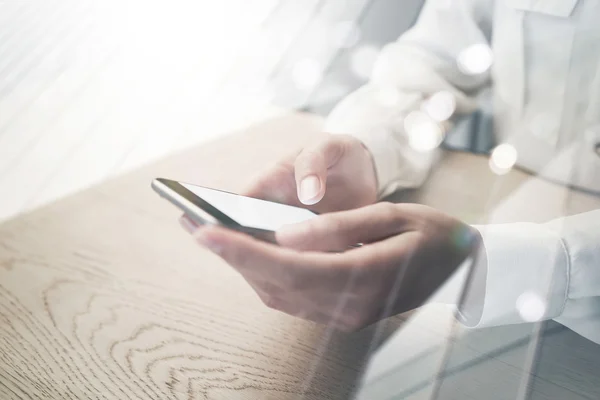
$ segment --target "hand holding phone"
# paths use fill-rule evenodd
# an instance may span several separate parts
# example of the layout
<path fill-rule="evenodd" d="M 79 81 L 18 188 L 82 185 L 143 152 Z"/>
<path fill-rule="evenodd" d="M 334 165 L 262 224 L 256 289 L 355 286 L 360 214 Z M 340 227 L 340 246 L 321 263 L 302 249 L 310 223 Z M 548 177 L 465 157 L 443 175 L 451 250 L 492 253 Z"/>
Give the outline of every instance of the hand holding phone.
<path fill-rule="evenodd" d="M 309 220 L 318 215 L 306 209 L 257 199 L 209 188 L 157 177 L 152 183 L 152 188 L 160 195 L 182 210 L 191 220 L 200 225 L 208 224 L 219 225 L 249 234 L 257 238 L 270 242 L 275 243 L 275 232 L 284 225 L 297 223 Z"/>

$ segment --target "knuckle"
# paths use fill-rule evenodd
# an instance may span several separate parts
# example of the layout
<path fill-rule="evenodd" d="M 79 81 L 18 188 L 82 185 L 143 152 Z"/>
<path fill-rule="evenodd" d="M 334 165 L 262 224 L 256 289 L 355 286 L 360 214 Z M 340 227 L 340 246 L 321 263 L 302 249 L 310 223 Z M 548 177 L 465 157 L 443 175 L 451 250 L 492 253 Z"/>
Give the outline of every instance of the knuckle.
<path fill-rule="evenodd" d="M 325 151 L 330 150 L 338 150 L 349 143 L 349 135 L 330 135 L 327 140 L 323 142 L 321 146 Z"/>
<path fill-rule="evenodd" d="M 329 218 L 328 225 L 329 229 L 333 231 L 335 233 L 341 233 L 346 230 L 347 225 L 347 221 L 339 214 L 334 214 L 336 215 L 331 215 Z"/>
<path fill-rule="evenodd" d="M 381 202 L 376 204 L 376 209 L 378 217 L 385 221 L 393 221 L 398 219 L 398 205 L 388 202 Z"/>
<path fill-rule="evenodd" d="M 306 239 L 314 238 L 315 236 L 321 234 L 319 233 L 323 231 L 324 225 L 322 219 L 323 218 L 314 218 L 304 223 L 305 225 L 305 229 L 303 233 Z"/>
<path fill-rule="evenodd" d="M 322 217 L 324 218 L 317 218 L 313 220 L 316 225 L 316 233 L 326 233 L 329 235 L 338 235 L 342 233 L 346 230 L 346 221 L 338 214 L 331 214 Z"/>
<path fill-rule="evenodd" d="M 349 148 L 350 142 L 349 135 L 343 135 L 335 134 L 330 136 L 315 147 L 319 154 L 326 158 L 330 161 L 334 160 L 338 160 L 341 155 L 345 152 L 346 148 Z"/>
<path fill-rule="evenodd" d="M 319 166 L 322 156 L 322 152 L 317 149 L 304 149 L 297 157 L 295 161 L 295 167 L 298 169 L 310 169 Z"/>
<path fill-rule="evenodd" d="M 293 166 L 286 160 L 281 160 L 277 162 L 277 163 L 272 169 L 271 171 L 264 176 L 269 177 L 273 176 L 271 175 L 284 174 L 292 174 L 293 172 Z"/>
<path fill-rule="evenodd" d="M 331 215 L 324 215 L 306 222 L 306 230 L 303 232 L 306 239 L 312 242 L 327 238 L 335 237 L 342 233 L 343 233 L 345 224 L 343 220 L 337 216 Z"/>
<path fill-rule="evenodd" d="M 339 160 L 346 151 L 346 150 L 352 146 L 352 142 L 350 141 L 349 137 L 343 136 L 333 138 L 328 141 L 327 146 L 326 153 L 330 154 L 331 160 Z M 357 140 L 356 138 L 352 140 Z"/>
<path fill-rule="evenodd" d="M 387 202 L 383 201 L 385 202 L 380 202 L 375 205 L 376 209 L 379 214 L 386 215 L 388 216 L 397 212 L 397 207 L 394 203 Z"/>

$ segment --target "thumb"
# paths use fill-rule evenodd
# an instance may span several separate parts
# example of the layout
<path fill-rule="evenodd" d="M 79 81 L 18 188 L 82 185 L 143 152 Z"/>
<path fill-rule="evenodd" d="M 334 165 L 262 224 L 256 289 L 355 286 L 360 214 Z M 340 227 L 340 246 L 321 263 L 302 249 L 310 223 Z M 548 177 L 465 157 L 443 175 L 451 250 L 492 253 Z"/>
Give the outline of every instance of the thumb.
<path fill-rule="evenodd" d="M 337 163 L 344 151 L 344 142 L 342 139 L 332 138 L 313 147 L 304 149 L 297 157 L 294 164 L 295 176 L 298 199 L 305 205 L 313 205 L 322 200 L 325 195 L 327 179 L 328 169 Z"/>
<path fill-rule="evenodd" d="M 389 203 L 379 203 L 375 205 L 346 211 L 336 212 L 321 215 L 304 222 L 284 226 L 276 232 L 276 240 L 280 245 L 304 251 L 342 251 L 360 243 L 372 243 L 400 233 L 406 232 L 412 228 L 413 218 L 405 211 L 406 207 Z"/>

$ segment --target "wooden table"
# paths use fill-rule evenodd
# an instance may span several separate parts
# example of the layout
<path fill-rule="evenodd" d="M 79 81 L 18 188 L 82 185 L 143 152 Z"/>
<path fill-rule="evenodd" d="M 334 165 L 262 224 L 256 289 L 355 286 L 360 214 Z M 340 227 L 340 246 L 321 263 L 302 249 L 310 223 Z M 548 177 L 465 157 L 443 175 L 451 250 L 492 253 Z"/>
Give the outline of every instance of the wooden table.
<path fill-rule="evenodd" d="M 344 334 L 267 309 L 238 275 L 210 253 L 198 247 L 177 224 L 178 211 L 150 191 L 149 184 L 154 176 L 165 176 L 238 192 L 249 180 L 281 156 L 320 136 L 321 119 L 294 113 L 169 158 L 7 222 L 0 226 L 0 399 L 129 399 L 344 399 L 356 391 L 372 350 L 396 331 L 405 335 L 403 347 L 433 336 L 438 343 L 453 343 L 443 347 L 445 363 L 487 353 L 496 334 L 506 338 L 512 331 L 502 328 L 449 335 L 434 306 L 424 313 L 394 317 L 377 326 L 352 334 Z M 499 179 L 488 170 L 485 158 L 449 152 L 424 189 L 403 195 L 405 199 L 427 203 L 472 222 L 481 222 L 495 209 L 494 220 L 526 219 L 544 221 L 560 212 L 592 209 L 600 206 L 598 199 L 566 190 L 544 182 L 529 182 L 526 174 L 516 171 Z M 600 367 L 599 347 L 564 329 L 544 341 L 541 354 L 555 368 L 534 372 L 531 398 L 560 398 L 565 392 L 585 398 L 600 398 L 600 389 L 593 379 Z M 517 360 L 491 355 L 485 368 L 475 368 L 469 379 L 478 390 L 497 391 L 519 377 Z M 440 398 L 480 398 L 454 374 L 443 382 Z M 554 208 L 519 199 L 520 188 L 532 186 L 547 199 L 564 199 Z M 411 398 L 428 398 L 432 386 L 415 381 L 399 385 L 396 392 Z M 515 197 L 522 214 L 497 205 Z M 439 366 L 438 356 L 419 359 Z M 554 391 L 536 382 L 553 381 Z M 392 358 L 402 362 L 402 351 Z M 408 329 L 395 331 L 403 322 Z M 375 384 L 368 390 L 383 390 Z M 576 369 L 579 362 L 584 364 L 582 371 Z"/>

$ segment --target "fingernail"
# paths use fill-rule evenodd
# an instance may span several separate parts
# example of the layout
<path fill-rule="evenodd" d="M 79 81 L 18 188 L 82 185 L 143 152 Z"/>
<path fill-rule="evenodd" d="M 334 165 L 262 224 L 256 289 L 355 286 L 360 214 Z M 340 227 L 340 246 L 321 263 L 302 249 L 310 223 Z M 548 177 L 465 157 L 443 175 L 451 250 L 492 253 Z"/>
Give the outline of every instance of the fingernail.
<path fill-rule="evenodd" d="M 198 228 L 198 225 L 196 224 L 192 221 L 186 216 L 182 216 L 179 220 L 182 226 L 187 232 L 191 234 L 195 232 Z"/>
<path fill-rule="evenodd" d="M 221 254 L 223 249 L 221 243 L 220 243 L 210 236 L 209 227 L 204 227 L 197 230 L 194 235 L 198 243 L 206 247 L 213 252 L 217 254 Z"/>
<path fill-rule="evenodd" d="M 315 175 L 310 175 L 302 180 L 300 185 L 300 189 L 299 198 L 302 203 L 307 204 L 314 204 L 318 201 L 315 201 L 321 189 L 321 184 L 319 178 Z"/>

